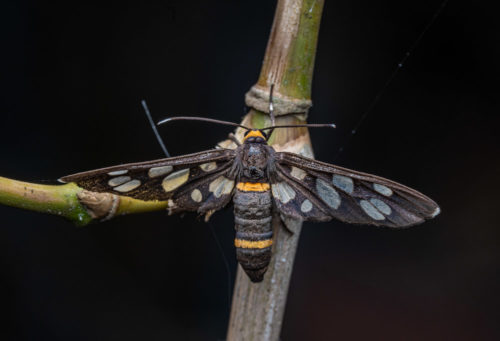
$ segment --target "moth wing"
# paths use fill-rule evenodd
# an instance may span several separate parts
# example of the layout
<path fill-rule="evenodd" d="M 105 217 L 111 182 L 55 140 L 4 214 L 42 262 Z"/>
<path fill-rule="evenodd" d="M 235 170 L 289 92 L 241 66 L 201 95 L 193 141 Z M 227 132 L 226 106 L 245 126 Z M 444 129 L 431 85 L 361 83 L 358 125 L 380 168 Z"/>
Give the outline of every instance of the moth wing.
<path fill-rule="evenodd" d="M 392 228 L 406 227 L 421 223 L 436 216 L 440 211 L 439 207 L 434 201 L 417 191 L 395 182 L 376 176 L 347 169 L 307 158 L 296 154 L 282 152 L 275 154 L 275 169 L 272 179 L 272 193 L 277 206 L 282 214 L 299 219 L 315 221 L 326 221 L 334 218 L 349 223 L 394 227 Z"/>
<path fill-rule="evenodd" d="M 235 180 L 229 168 L 198 179 L 193 181 L 180 188 L 173 195 L 169 204 L 169 213 L 176 213 L 184 211 L 196 211 L 200 213 L 209 213 L 208 218 L 213 212 L 222 208 L 227 205 L 230 201 L 234 192 Z"/>
<path fill-rule="evenodd" d="M 219 209 L 226 205 L 230 200 L 234 185 L 233 169 L 235 156 L 235 151 L 224 149 L 216 149 L 203 152 L 181 156 L 151 161 L 127 164 L 89 171 L 62 177 L 61 182 L 74 182 L 79 186 L 90 191 L 111 193 L 147 201 L 160 200 L 158 201 L 170 200 L 170 212 L 193 211 L 206 212 Z"/>

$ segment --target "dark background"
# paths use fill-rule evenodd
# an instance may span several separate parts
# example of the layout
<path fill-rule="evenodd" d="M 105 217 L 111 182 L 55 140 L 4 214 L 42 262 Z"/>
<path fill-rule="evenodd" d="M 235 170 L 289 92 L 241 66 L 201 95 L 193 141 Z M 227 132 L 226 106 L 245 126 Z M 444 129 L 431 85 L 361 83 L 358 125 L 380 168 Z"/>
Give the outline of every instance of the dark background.
<path fill-rule="evenodd" d="M 364 1 L 330 0 L 325 4 L 316 64 L 310 122 L 336 122 L 338 130 L 312 130 L 313 145 L 318 159 L 393 179 L 422 191 L 441 204 L 442 215 L 420 226 L 400 231 L 367 227 L 354 227 L 338 222 L 305 224 L 299 245 L 282 332 L 282 340 L 492 340 L 498 338 L 499 245 L 499 160 L 498 113 L 499 29 L 496 12 L 484 5 L 451 1 L 418 46 L 339 158 L 334 160 L 337 149 L 346 144 L 349 133 L 438 8 L 441 1 Z M 203 115 L 237 122 L 243 115 L 243 96 L 258 76 L 274 13 L 275 1 L 178 1 L 142 3 L 121 1 L 112 3 L 3 1 L 0 8 L 1 56 L 0 176 L 45 183 L 66 174 L 116 164 L 161 158 L 162 153 L 139 105 L 146 98 L 156 120 L 171 115 Z M 4 313 L 0 325 L 1 340 L 224 340 L 228 320 L 227 277 L 223 261 L 209 227 L 193 215 L 168 217 L 166 211 L 120 218 L 78 229 L 62 218 L 0 206 L 0 310 Z M 208 149 L 228 134 L 226 127 L 185 122 L 160 128 L 168 148 L 175 155 Z M 233 220 L 231 208 L 215 214 L 212 221 L 234 275 Z"/>

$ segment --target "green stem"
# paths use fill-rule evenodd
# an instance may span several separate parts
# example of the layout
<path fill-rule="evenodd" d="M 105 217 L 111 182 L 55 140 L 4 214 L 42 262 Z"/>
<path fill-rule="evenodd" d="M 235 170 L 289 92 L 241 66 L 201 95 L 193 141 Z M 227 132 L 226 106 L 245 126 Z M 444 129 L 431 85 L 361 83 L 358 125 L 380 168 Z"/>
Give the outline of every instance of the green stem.
<path fill-rule="evenodd" d="M 81 205 L 77 197 L 77 193 L 83 190 L 72 183 L 58 186 L 54 185 L 42 185 L 19 181 L 6 178 L 0 176 L 0 203 L 10 206 L 46 213 L 58 215 L 66 218 L 81 226 L 87 224 L 92 221 L 92 217 L 83 205 Z"/>
<path fill-rule="evenodd" d="M 324 0 L 302 0 L 298 5 L 296 1 L 279 1 L 277 10 L 284 14 L 274 22 L 273 33 L 270 38 L 263 66 L 257 84 L 261 86 L 269 86 L 269 80 L 274 78 L 275 90 L 286 96 L 298 99 L 310 99 L 318 36 Z M 297 5 L 301 7 L 298 17 L 292 13 L 292 8 Z M 298 25 L 293 26 L 295 20 L 298 20 Z M 288 21 L 284 26 L 283 21 Z"/>
<path fill-rule="evenodd" d="M 43 185 L 26 182 L 0 177 L 0 204 L 35 211 L 62 216 L 80 226 L 84 226 L 95 220 L 108 219 L 118 215 L 133 214 L 166 209 L 167 205 L 167 201 L 144 201 L 122 196 L 114 195 L 107 193 L 97 193 L 84 190 L 73 183 L 61 185 Z"/>

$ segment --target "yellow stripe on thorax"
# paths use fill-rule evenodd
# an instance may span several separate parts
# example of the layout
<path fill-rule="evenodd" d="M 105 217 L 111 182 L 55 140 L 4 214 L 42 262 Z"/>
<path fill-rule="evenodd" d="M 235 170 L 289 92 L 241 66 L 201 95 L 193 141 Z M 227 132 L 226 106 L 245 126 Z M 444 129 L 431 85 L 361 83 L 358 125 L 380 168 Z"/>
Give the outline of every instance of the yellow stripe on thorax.
<path fill-rule="evenodd" d="M 244 137 L 243 141 L 244 141 L 248 138 L 253 137 L 260 137 L 264 139 L 265 141 L 265 138 L 261 132 L 262 131 L 256 130 L 252 130 Z"/>
<path fill-rule="evenodd" d="M 268 247 L 269 247 L 273 244 L 273 240 L 271 239 L 256 241 L 252 241 L 241 239 L 235 239 L 234 243 L 235 247 L 250 249 L 262 249 Z"/>
<path fill-rule="evenodd" d="M 269 183 L 252 183 L 248 182 L 242 183 L 244 182 L 239 182 L 236 186 L 238 190 L 245 192 L 264 192 L 269 191 L 270 187 Z"/>

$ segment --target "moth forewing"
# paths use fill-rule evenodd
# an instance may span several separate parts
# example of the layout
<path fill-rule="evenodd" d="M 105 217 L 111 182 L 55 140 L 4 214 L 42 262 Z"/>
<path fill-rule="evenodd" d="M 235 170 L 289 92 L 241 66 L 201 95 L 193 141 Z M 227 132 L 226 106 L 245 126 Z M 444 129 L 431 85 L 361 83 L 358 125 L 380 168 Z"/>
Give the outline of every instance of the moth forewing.
<path fill-rule="evenodd" d="M 172 198 L 177 192 L 193 182 L 219 172 L 225 171 L 232 166 L 234 158 L 234 150 L 209 150 L 204 152 L 169 158 L 110 167 L 70 175 L 61 178 L 60 182 L 74 182 L 84 189 L 96 192 L 106 192 L 123 195 L 142 200 L 166 200 Z"/>

